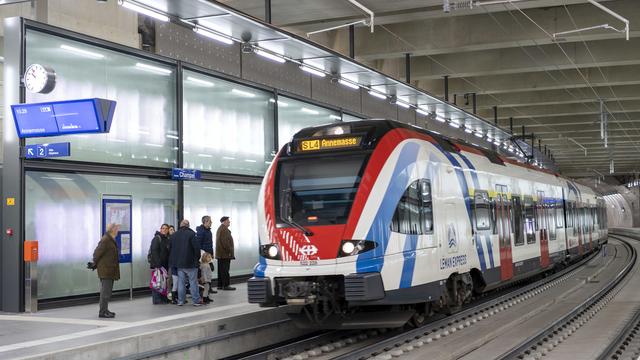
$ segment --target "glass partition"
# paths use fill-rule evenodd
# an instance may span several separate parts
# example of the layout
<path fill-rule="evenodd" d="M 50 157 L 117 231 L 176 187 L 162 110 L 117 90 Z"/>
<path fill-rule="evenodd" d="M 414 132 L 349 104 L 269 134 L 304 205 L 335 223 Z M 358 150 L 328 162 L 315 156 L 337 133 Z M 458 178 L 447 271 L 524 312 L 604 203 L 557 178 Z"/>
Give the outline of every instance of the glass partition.
<path fill-rule="evenodd" d="M 115 100 L 117 104 L 110 134 L 88 134 L 28 139 L 27 143 L 71 142 L 71 156 L 64 159 L 81 161 L 159 167 L 172 167 L 176 163 L 177 147 L 177 133 L 175 103 L 175 72 L 173 68 L 162 64 L 87 44 L 30 30 L 26 33 L 26 66 L 36 63 L 49 66 L 56 72 L 56 87 L 48 94 L 34 94 L 27 91 L 26 102 L 43 102 L 97 97 Z"/>
<path fill-rule="evenodd" d="M 363 118 L 354 116 L 344 113 L 343 114 L 342 120 L 346 122 L 351 121 L 357 121 L 365 119 Z"/>
<path fill-rule="evenodd" d="M 26 172 L 25 239 L 39 241 L 38 281 L 38 299 L 45 299 L 99 292 L 99 281 L 96 273 L 86 269 L 86 263 L 92 259 L 93 252 L 101 237 L 101 200 L 103 195 L 128 195 L 132 197 L 132 250 L 134 287 L 149 287 L 149 265 L 147 261 L 147 254 L 151 240 L 162 223 L 175 224 L 177 183 L 148 178 L 51 173 L 47 172 Z M 128 289 L 130 285 L 131 264 L 120 264 L 121 279 L 115 282 L 114 289 Z"/>
<path fill-rule="evenodd" d="M 274 99 L 271 93 L 244 86 L 191 71 L 185 70 L 183 75 L 184 101 L 184 167 L 216 172 L 252 175 L 263 175 L 272 159 L 274 137 L 273 116 Z"/>
<path fill-rule="evenodd" d="M 319 125 L 334 122 L 341 121 L 340 113 L 336 111 L 314 105 L 287 97 L 278 96 L 278 129 L 279 149 L 290 141 L 293 135 L 298 131 L 306 127 Z"/>
<path fill-rule="evenodd" d="M 184 204 L 185 218 L 189 220 L 193 229 L 201 223 L 202 216 L 211 215 L 213 223 L 212 228 L 215 243 L 215 233 L 220 224 L 219 219 L 223 216 L 229 216 L 231 220 L 230 230 L 234 239 L 235 251 L 235 260 L 231 262 L 230 275 L 243 275 L 250 274 L 253 268 L 258 261 L 258 230 L 256 204 L 258 199 L 259 185 L 250 185 L 230 183 L 210 182 L 190 182 L 184 185 Z"/>

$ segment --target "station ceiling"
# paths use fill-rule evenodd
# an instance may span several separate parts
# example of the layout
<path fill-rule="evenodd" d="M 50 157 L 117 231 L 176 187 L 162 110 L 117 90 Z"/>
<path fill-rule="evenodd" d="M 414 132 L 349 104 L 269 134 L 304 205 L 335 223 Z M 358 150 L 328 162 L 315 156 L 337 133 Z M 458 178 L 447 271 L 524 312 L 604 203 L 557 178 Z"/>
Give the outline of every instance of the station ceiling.
<path fill-rule="evenodd" d="M 623 178 L 640 171 L 640 69 L 640 7 L 637 0 L 615 0 L 598 2 L 630 21 L 630 40 L 625 40 L 625 34 L 609 29 L 596 29 L 552 37 L 556 33 L 607 24 L 619 30 L 625 27 L 621 21 L 585 0 L 514 0 L 510 3 L 477 6 L 481 3 L 496 2 L 487 0 L 461 1 L 449 0 L 450 12 L 443 12 L 443 0 L 358 0 L 375 14 L 374 33 L 365 25 L 357 26 L 355 34 L 355 59 L 397 79 L 405 79 L 405 54 L 411 54 L 411 85 L 444 98 L 443 76 L 449 75 L 449 101 L 456 93 L 458 106 L 471 111 L 471 101 L 466 105 L 463 94 L 477 93 L 478 115 L 492 122 L 494 117 L 493 107 L 497 105 L 500 128 L 509 129 L 509 118 L 513 118 L 514 132 L 519 136 L 525 124 L 527 135 L 531 133 L 551 150 L 562 174 L 574 177 L 597 177 L 598 173 L 609 175 L 611 158 L 614 164 L 614 175 Z M 271 0 L 273 24 L 304 37 L 309 32 L 369 18 L 364 12 L 347 0 L 304 1 L 296 0 Z M 309 39 L 348 55 L 348 30 L 343 28 L 309 36 Z M 226 0 L 222 3 L 260 19 L 264 18 L 265 0 Z M 601 136 L 601 99 L 608 115 L 607 148 Z"/>

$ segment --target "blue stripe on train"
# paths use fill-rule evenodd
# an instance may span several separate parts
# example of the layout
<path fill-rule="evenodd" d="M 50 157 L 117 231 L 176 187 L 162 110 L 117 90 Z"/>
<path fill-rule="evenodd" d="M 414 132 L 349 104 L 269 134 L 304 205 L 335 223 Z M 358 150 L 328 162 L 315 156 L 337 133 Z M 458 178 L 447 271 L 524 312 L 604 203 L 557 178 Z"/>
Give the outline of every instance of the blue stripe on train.
<path fill-rule="evenodd" d="M 399 288 L 409 288 L 412 284 L 412 280 L 414 272 L 416 257 L 416 252 L 418 237 L 417 235 L 406 235 L 405 243 L 403 251 L 404 261 L 400 283 Z"/>
<path fill-rule="evenodd" d="M 410 178 L 410 166 L 415 164 L 420 147 L 420 145 L 414 142 L 407 142 L 401 150 L 390 180 L 381 203 L 366 236 L 367 239 L 377 242 L 380 245 L 371 251 L 358 255 L 356 262 L 356 272 L 360 273 L 369 272 L 380 272 L 384 263 L 384 257 L 387 248 L 390 235 L 390 223 L 397 205 L 402 195 L 405 191 Z"/>
<path fill-rule="evenodd" d="M 462 154 L 458 154 L 465 163 L 470 170 L 471 177 L 472 177 L 475 190 L 480 189 L 480 186 L 477 174 L 475 168 L 469 159 Z M 483 267 L 484 261 L 484 251 L 482 247 L 482 241 L 481 237 L 477 236 L 476 239 L 476 247 L 478 255 L 481 260 L 481 268 L 483 272 L 485 270 L 486 264 Z M 492 249 L 491 236 L 485 236 L 484 240 L 487 248 L 491 268 L 495 267 L 494 262 Z"/>
<path fill-rule="evenodd" d="M 449 160 L 454 167 L 458 180 L 461 189 L 464 197 L 469 221 L 469 223 L 472 227 L 472 221 L 471 200 L 468 189 L 469 188 L 461 166 L 460 164 L 450 152 L 446 151 L 440 146 L 436 144 L 436 146 Z M 478 253 L 479 260 L 482 272 L 486 270 L 486 265 L 481 241 L 476 238 L 476 249 Z M 466 158 L 460 155 L 467 165 L 469 166 L 470 164 Z M 474 181 L 477 181 L 477 175 L 472 171 L 472 179 L 475 174 Z M 470 167 L 473 169 L 472 164 Z"/>

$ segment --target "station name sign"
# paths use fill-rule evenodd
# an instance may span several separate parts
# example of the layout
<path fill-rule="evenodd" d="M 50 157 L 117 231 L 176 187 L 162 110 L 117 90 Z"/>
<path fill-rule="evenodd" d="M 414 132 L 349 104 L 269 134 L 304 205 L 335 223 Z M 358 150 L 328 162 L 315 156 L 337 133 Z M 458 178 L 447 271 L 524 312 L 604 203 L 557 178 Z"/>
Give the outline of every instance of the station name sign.
<path fill-rule="evenodd" d="M 175 180 L 200 180 L 201 178 L 201 173 L 199 170 L 191 169 L 173 168 L 172 171 L 172 179 Z"/>
<path fill-rule="evenodd" d="M 11 105 L 13 115 L 18 135 L 21 138 L 54 136 L 83 133 L 109 133 L 115 110 L 116 102 L 111 100 L 96 98 L 90 99 L 70 100 L 64 101 Z"/>
<path fill-rule="evenodd" d="M 315 151 L 339 149 L 359 147 L 362 141 L 362 136 L 350 136 L 344 137 L 329 137 L 323 138 L 303 139 L 299 141 L 298 150 L 302 152 L 308 152 Z"/>

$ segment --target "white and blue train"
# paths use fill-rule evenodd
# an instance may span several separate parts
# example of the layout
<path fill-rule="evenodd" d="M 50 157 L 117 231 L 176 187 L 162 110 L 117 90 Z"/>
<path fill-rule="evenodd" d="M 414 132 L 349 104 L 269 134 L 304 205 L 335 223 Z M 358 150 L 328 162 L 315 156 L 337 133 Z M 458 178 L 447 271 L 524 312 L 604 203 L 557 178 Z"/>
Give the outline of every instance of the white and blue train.
<path fill-rule="evenodd" d="M 318 327 L 400 326 L 409 321 L 419 323 L 434 310 L 448 312 L 456 311 L 475 294 L 557 268 L 594 250 L 607 239 L 606 214 L 602 198 L 589 189 L 556 174 L 527 165 L 480 147 L 395 121 L 367 120 L 306 128 L 298 132 L 280 152 L 266 173 L 259 197 L 260 260 L 249 283 L 249 302 L 269 306 L 288 304 L 293 317 L 303 324 Z"/>

